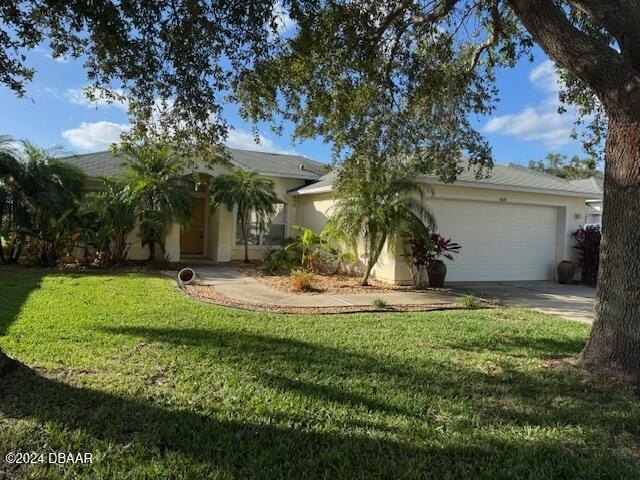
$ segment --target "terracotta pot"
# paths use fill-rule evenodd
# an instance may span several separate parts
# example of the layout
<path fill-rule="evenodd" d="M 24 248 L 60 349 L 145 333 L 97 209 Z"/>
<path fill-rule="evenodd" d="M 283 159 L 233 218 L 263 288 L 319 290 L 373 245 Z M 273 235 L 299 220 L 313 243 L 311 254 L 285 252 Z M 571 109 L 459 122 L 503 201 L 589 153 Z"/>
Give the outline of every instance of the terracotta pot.
<path fill-rule="evenodd" d="M 570 261 L 561 261 L 557 267 L 557 273 L 558 283 L 563 284 L 572 283 L 577 269 L 576 265 Z"/>
<path fill-rule="evenodd" d="M 430 287 L 435 288 L 442 288 L 444 285 L 447 270 L 446 266 L 444 262 L 440 260 L 436 260 L 430 264 L 428 271 L 429 283 Z"/>

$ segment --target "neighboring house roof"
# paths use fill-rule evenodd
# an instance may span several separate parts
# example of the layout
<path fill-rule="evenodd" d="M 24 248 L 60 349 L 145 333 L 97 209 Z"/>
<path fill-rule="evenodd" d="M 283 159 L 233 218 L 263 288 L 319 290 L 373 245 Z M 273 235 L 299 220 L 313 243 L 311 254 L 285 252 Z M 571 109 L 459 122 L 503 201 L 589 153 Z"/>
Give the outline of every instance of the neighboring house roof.
<path fill-rule="evenodd" d="M 602 194 L 604 190 L 603 180 L 595 177 L 589 177 L 591 178 L 583 179 L 569 180 L 570 183 L 576 186 L 596 191 Z"/>
<path fill-rule="evenodd" d="M 230 163 L 245 169 L 258 172 L 263 175 L 290 178 L 298 178 L 308 180 L 317 180 L 326 170 L 326 165 L 316 161 L 297 155 L 289 155 L 233 149 L 228 149 L 230 156 Z M 121 159 L 109 151 L 75 155 L 63 158 L 59 160 L 78 166 L 89 178 L 96 178 L 102 176 L 115 176 L 123 172 Z"/>
<path fill-rule="evenodd" d="M 517 190 L 542 193 L 592 197 L 596 198 L 602 196 L 602 192 L 593 183 L 578 183 L 518 166 L 494 165 L 487 178 L 477 179 L 473 170 L 465 170 L 459 175 L 454 185 L 481 188 L 492 188 L 508 190 Z M 323 176 L 318 182 L 299 189 L 294 193 L 301 195 L 326 192 L 331 191 L 336 174 L 333 172 Z M 431 183 L 442 183 L 436 176 L 425 176 L 425 180 Z"/>

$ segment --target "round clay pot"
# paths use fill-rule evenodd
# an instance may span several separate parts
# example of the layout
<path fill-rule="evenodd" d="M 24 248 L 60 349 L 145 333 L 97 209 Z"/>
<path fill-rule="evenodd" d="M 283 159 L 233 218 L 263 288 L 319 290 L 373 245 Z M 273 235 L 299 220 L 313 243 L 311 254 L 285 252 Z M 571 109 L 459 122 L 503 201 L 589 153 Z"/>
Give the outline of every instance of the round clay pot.
<path fill-rule="evenodd" d="M 436 260 L 430 264 L 428 271 L 429 283 L 430 287 L 435 288 L 443 288 L 447 270 L 445 263 L 440 260 Z"/>
<path fill-rule="evenodd" d="M 569 261 L 561 261 L 557 267 L 557 276 L 559 284 L 565 284 L 572 283 L 576 272 L 577 267 L 573 262 Z"/>

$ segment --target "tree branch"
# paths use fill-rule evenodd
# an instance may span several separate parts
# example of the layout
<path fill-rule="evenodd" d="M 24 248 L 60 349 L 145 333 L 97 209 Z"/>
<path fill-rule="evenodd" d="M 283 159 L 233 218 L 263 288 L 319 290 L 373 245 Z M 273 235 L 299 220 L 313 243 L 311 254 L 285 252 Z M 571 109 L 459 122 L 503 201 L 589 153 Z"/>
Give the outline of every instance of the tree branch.
<path fill-rule="evenodd" d="M 498 0 L 492 0 L 490 5 L 491 25 L 489 34 L 486 40 L 475 48 L 472 55 L 470 66 L 471 71 L 475 70 L 476 67 L 483 52 L 498 43 L 502 31 L 501 24 L 501 18 L 498 6 Z"/>
<path fill-rule="evenodd" d="M 634 118 L 638 118 L 640 110 L 640 72 L 621 55 L 608 45 L 597 40 L 576 28 L 568 19 L 564 11 L 551 0 L 506 0 L 529 32 L 553 60 L 579 78 L 594 91 L 607 110 L 623 111 Z"/>
<path fill-rule="evenodd" d="M 600 25 L 615 38 L 619 45 L 622 53 L 632 62 L 635 68 L 640 69 L 640 8 L 637 3 L 626 0 L 567 0 L 569 5 L 594 19 L 597 24 Z"/>
<path fill-rule="evenodd" d="M 435 23 L 443 18 L 451 12 L 455 6 L 458 0 L 443 0 L 439 7 L 435 9 L 428 13 L 414 16 L 409 19 L 409 23 L 414 25 L 429 24 Z"/>

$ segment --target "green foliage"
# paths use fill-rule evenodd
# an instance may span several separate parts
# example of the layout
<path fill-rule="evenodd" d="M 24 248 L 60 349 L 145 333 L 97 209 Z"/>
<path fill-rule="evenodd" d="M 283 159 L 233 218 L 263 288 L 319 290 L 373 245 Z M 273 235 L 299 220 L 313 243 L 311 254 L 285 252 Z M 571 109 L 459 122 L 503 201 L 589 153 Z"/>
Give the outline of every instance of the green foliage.
<path fill-rule="evenodd" d="M 335 227 L 334 223 L 330 222 L 325 225 L 320 236 L 325 239 L 324 250 L 330 263 L 335 266 L 334 273 L 343 273 L 346 269 L 347 265 L 351 265 L 355 263 L 357 259 L 357 243 L 354 238 L 347 235 Z"/>
<path fill-rule="evenodd" d="M 280 202 L 275 192 L 273 181 L 260 177 L 257 172 L 249 171 L 235 166 L 231 174 L 225 174 L 214 177 L 210 184 L 211 194 L 210 204 L 213 211 L 223 203 L 231 212 L 236 207 L 238 222 L 241 227 L 245 253 L 244 261 L 248 263 L 248 246 L 250 222 L 257 221 L 260 232 L 266 230 L 268 222 L 276 212 L 276 204 Z"/>
<path fill-rule="evenodd" d="M 495 69 L 513 67 L 521 57 L 532 58 L 533 37 L 570 71 L 561 71 L 567 87 L 561 94 L 564 101 L 577 105 L 582 117 L 602 119 L 592 131 L 598 137 L 605 132 L 606 114 L 595 94 L 606 97 L 601 78 L 593 82 L 592 72 L 635 68 L 637 4 L 628 1 L 616 6 L 612 15 L 600 5 L 548 0 L 532 5 L 498 1 L 467 2 L 459 0 L 420 2 L 407 1 L 392 5 L 371 1 L 252 2 L 249 9 L 242 0 L 153 2 L 112 2 L 91 9 L 81 2 L 62 5 L 56 0 L 13 2 L 3 10 L 0 31 L 0 82 L 21 96 L 34 74 L 27 53 L 45 45 L 54 57 L 82 58 L 93 87 L 86 92 L 91 97 L 128 101 L 133 127 L 129 135 L 132 139 L 172 137 L 183 145 L 209 146 L 222 140 L 227 126 L 220 112 L 229 92 L 245 104 L 244 114 L 254 119 L 274 119 L 279 112 L 296 123 L 296 136 L 322 135 L 340 151 L 407 153 L 448 180 L 458 172 L 461 152 L 468 151 L 474 163 L 490 165 L 487 145 L 472 127 L 468 115 L 490 113 L 496 98 Z M 584 66 L 584 52 L 574 46 L 580 41 L 589 49 L 589 62 Z"/>
<path fill-rule="evenodd" d="M 156 260 L 156 246 L 159 246 L 164 256 L 165 250 L 165 240 L 169 229 L 174 221 L 185 225 L 191 218 L 193 185 L 184 171 L 184 163 L 182 157 L 167 144 L 163 143 L 138 146 L 125 146 L 118 154 L 122 157 L 125 170 L 123 181 L 127 186 L 128 199 L 137 206 L 137 215 L 139 222 L 139 235 L 143 246 L 149 246 L 149 260 Z M 123 206 L 125 211 L 118 213 L 127 215 L 126 206 Z"/>
<path fill-rule="evenodd" d="M 465 308 L 470 309 L 474 309 L 479 308 L 481 304 L 477 297 L 471 294 L 463 294 L 459 301 L 462 307 Z"/>
<path fill-rule="evenodd" d="M 388 306 L 387 302 L 382 299 L 378 298 L 377 298 L 373 300 L 372 305 L 378 308 L 383 309 L 387 308 Z"/>
<path fill-rule="evenodd" d="M 69 252 L 75 240 L 75 232 L 79 202 L 82 196 L 85 176 L 79 169 L 59 161 L 54 157 L 52 152 L 38 147 L 26 141 L 22 142 L 20 152 L 7 147 L 6 139 L 0 155 L 0 196 L 2 200 L 1 219 L 2 232 L 0 234 L 8 246 L 7 258 L 2 254 L 3 261 L 17 262 L 21 252 L 28 242 L 30 252 L 42 266 L 53 266 L 61 256 Z"/>
<path fill-rule="evenodd" d="M 362 281 L 363 286 L 367 284 L 371 270 L 377 261 L 386 242 L 393 246 L 404 231 L 429 227 L 434 229 L 436 225 L 435 219 L 425 203 L 425 192 L 430 188 L 417 177 L 415 171 L 404 168 L 395 168 L 361 162 L 363 169 L 357 172 L 353 170 L 354 164 L 349 165 L 352 169 L 342 173 L 336 189 L 336 203 L 330 222 L 332 228 L 351 238 L 363 240 L 366 261 Z"/>
<path fill-rule="evenodd" d="M 356 259 L 353 245 L 347 240 L 345 234 L 337 230 L 333 224 L 328 223 L 320 234 L 315 233 L 312 229 L 297 226 L 293 227 L 300 232 L 287 241 L 284 250 L 293 254 L 299 265 L 304 269 L 318 273 L 339 273 L 344 271 L 347 264 L 352 264 Z"/>
<path fill-rule="evenodd" d="M 268 246 L 263 255 L 263 260 L 261 266 L 261 270 L 265 273 L 270 275 L 272 274 L 276 274 L 291 270 L 291 268 L 293 263 L 284 249 L 275 249 Z"/>
<path fill-rule="evenodd" d="M 587 157 L 581 158 L 575 155 L 570 158 L 565 155 L 549 153 L 545 160 L 530 160 L 528 165 L 529 169 L 535 170 L 571 180 L 572 179 L 584 179 L 594 177 L 601 179 L 604 177 L 603 172 L 598 169 L 598 163 L 596 159 L 592 157 Z"/>
<path fill-rule="evenodd" d="M 126 261 L 130 244 L 127 243 L 127 238 L 134 228 L 136 219 L 137 208 L 135 200 L 131 194 L 129 185 L 119 180 L 102 178 L 103 189 L 93 194 L 87 212 L 87 216 L 91 216 L 97 220 L 92 226 L 94 234 L 94 242 L 98 250 L 108 252 L 109 260 L 118 265 Z"/>
<path fill-rule="evenodd" d="M 299 265 L 303 268 L 308 268 L 314 259 L 322 255 L 323 248 L 326 244 L 326 239 L 316 233 L 311 229 L 298 226 L 293 226 L 299 233 L 289 239 L 285 247 L 285 251 L 293 253 L 296 258 L 299 259 Z"/>

